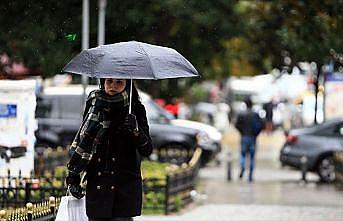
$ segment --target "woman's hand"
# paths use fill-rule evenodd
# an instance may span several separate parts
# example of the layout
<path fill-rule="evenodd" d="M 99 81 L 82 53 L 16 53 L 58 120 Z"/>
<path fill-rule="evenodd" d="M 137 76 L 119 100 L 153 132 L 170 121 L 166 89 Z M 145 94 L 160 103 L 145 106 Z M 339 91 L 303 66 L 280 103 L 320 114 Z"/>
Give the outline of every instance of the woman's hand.
<path fill-rule="evenodd" d="M 68 186 L 70 193 L 72 196 L 78 199 L 82 199 L 80 198 L 84 197 L 85 193 L 84 195 L 83 190 L 81 186 L 80 185 L 76 185 L 72 184 Z"/>
<path fill-rule="evenodd" d="M 139 132 L 138 125 L 136 118 L 137 117 L 133 114 L 128 114 L 125 118 L 123 124 L 124 129 L 131 134 L 135 136 L 138 136 Z"/>
<path fill-rule="evenodd" d="M 68 189 L 71 195 L 78 199 L 81 199 L 84 195 L 82 188 L 80 185 L 80 181 L 81 181 L 80 175 L 70 170 L 69 169 L 66 179 L 66 183 L 68 187 Z"/>

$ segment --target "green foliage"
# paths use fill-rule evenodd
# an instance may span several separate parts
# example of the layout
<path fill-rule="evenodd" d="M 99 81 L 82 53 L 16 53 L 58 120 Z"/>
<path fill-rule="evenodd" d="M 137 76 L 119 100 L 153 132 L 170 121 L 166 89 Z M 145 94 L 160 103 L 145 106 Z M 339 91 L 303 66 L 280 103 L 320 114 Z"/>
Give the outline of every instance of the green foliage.
<path fill-rule="evenodd" d="M 304 60 L 325 63 L 330 57 L 329 50 L 333 49 L 339 53 L 343 51 L 343 19 L 342 14 L 343 2 L 339 0 L 311 1 L 277 0 L 271 1 L 223 0 L 208 1 L 204 0 L 190 0 L 186 1 L 178 0 L 167 1 L 157 0 L 125 1 L 108 1 L 106 13 L 106 43 L 112 43 L 122 41 L 136 40 L 175 48 L 193 63 L 203 77 L 201 79 L 222 79 L 230 75 L 250 75 L 263 73 L 283 65 L 282 55 L 286 50 L 290 55 L 293 63 Z M 0 24 L 0 53 L 4 51 L 8 53 L 13 57 L 24 61 L 28 66 L 41 72 L 44 77 L 50 76 L 60 73 L 61 68 L 74 56 L 81 50 L 81 36 L 82 2 L 78 0 L 62 1 L 45 0 L 41 1 L 26 0 L 28 1 L 15 0 L 11 1 L 0 1 L 0 11 L 1 15 Z M 158 90 L 165 98 L 182 96 L 193 83 L 199 79 L 192 79 L 181 85 L 172 81 L 162 84 L 149 81 L 146 85 L 150 93 L 156 95 Z M 97 43 L 97 1 L 90 1 L 90 47 L 95 47 Z"/>
<path fill-rule="evenodd" d="M 183 204 L 182 199 L 183 198 L 179 195 L 177 195 L 174 197 L 175 211 L 180 211 L 181 207 L 182 209 L 182 202 Z"/>
<path fill-rule="evenodd" d="M 0 10 L 1 16 L 6 19 L 0 19 L 0 29 L 2 34 L 0 36 L 0 52 L 4 51 L 10 54 L 12 58 L 17 58 L 24 61 L 28 67 L 38 69 L 45 77 L 58 74 L 63 66 L 80 48 L 80 40 L 73 42 L 69 42 L 65 37 L 66 34 L 75 33 L 80 37 L 81 9 L 81 1 L 65 1 L 67 2 L 49 0 L 41 1 L 35 1 L 31 0 L 27 1 L 16 0 L 12 1 L 0 1 Z"/>
<path fill-rule="evenodd" d="M 163 214 L 164 212 L 164 204 L 165 196 L 164 192 L 160 192 L 150 191 L 145 194 L 144 193 L 143 202 L 143 214 Z"/>
<path fill-rule="evenodd" d="M 256 58 L 250 58 L 251 63 L 263 70 L 270 69 L 270 63 L 272 67 L 279 67 L 283 65 L 283 61 L 282 57 L 286 50 L 292 60 L 293 64 L 300 61 L 314 61 L 320 64 L 328 62 L 330 55 L 330 49 L 341 52 L 343 49 L 343 21 L 342 12 L 343 2 L 339 0 L 327 1 L 294 1 L 290 0 L 286 1 L 278 0 L 273 1 L 253 1 L 246 5 L 245 15 L 249 18 L 244 35 L 255 49 Z"/>
<path fill-rule="evenodd" d="M 55 177 L 65 177 L 67 174 L 66 166 L 59 166 L 55 168 Z"/>
<path fill-rule="evenodd" d="M 167 163 L 162 163 L 153 161 L 149 161 L 145 160 L 146 161 L 143 161 L 141 166 L 142 172 L 144 178 L 152 178 L 161 179 L 165 179 L 167 174 L 166 167 L 170 165 Z"/>
<path fill-rule="evenodd" d="M 188 103 L 193 104 L 202 101 L 206 101 L 208 97 L 208 92 L 205 88 L 198 84 L 194 84 L 190 89 L 188 94 L 187 101 Z"/>
<path fill-rule="evenodd" d="M 106 43 L 112 43 L 121 41 L 136 40 L 173 47 L 183 54 L 207 77 L 213 77 L 205 74 L 211 70 L 211 58 L 223 56 L 224 49 L 220 42 L 238 33 L 240 20 L 235 14 L 234 7 L 237 1 L 229 0 L 219 0 L 215 1 L 197 0 L 184 1 L 178 0 L 169 1 L 153 0 L 147 0 L 139 1 L 130 0 L 126 1 L 108 1 L 106 15 Z M 54 1 L 50 0 L 40 1 L 25 1 L 15 0 L 13 1 L 1 1 L 0 6 L 0 12 L 5 19 L 0 20 L 1 33 L 0 40 L 0 51 L 5 51 L 24 60 L 30 68 L 35 67 L 41 69 L 43 76 L 49 76 L 57 74 L 68 60 L 81 50 L 81 18 L 82 1 Z M 97 1 L 90 1 L 90 47 L 96 46 L 97 26 Z M 66 36 L 76 34 L 76 39 L 71 42 Z M 218 73 L 224 75 L 229 73 Z"/>

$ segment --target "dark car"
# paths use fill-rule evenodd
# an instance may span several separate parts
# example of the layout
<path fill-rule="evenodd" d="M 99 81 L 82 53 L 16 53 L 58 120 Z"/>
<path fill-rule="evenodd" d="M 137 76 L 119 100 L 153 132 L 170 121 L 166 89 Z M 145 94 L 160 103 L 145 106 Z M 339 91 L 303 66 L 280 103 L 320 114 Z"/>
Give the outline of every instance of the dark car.
<path fill-rule="evenodd" d="M 47 88 L 38 98 L 36 117 L 38 121 L 38 129 L 36 132 L 37 143 L 36 144 L 36 148 L 43 147 L 52 147 L 54 148 L 58 146 L 66 147 L 70 145 L 80 125 L 82 116 L 82 95 L 81 97 L 82 87 L 79 86 L 59 88 Z M 166 161 L 179 164 L 187 161 L 191 156 L 198 144 L 198 131 L 193 129 L 185 128 L 171 125 L 166 123 L 150 121 L 150 131 L 154 147 L 154 152 L 151 157 L 166 162 Z"/>
<path fill-rule="evenodd" d="M 201 160 L 201 164 L 204 165 L 213 159 L 215 159 L 216 155 L 221 151 L 221 142 L 222 136 L 220 132 L 215 128 L 209 125 L 202 123 L 193 121 L 176 119 L 173 115 L 168 112 L 161 107 L 148 95 L 143 92 L 140 92 L 142 102 L 146 108 L 148 118 L 151 123 L 156 123 L 161 124 L 165 123 L 170 124 L 184 128 L 189 128 L 194 129 L 199 131 L 198 138 L 198 142 L 199 146 L 202 150 Z"/>
<path fill-rule="evenodd" d="M 322 181 L 327 182 L 332 182 L 335 178 L 335 173 L 333 161 L 333 153 L 336 151 L 343 151 L 343 120 L 333 120 L 322 124 L 307 128 L 303 128 L 291 130 L 287 135 L 286 141 L 280 152 L 280 160 L 283 165 L 291 166 L 300 169 L 304 166 L 306 166 L 307 170 L 318 173 Z"/>
<path fill-rule="evenodd" d="M 8 162 L 9 162 L 11 158 L 16 158 L 21 157 L 26 155 L 27 150 L 26 146 L 16 146 L 12 147 L 2 146 L 0 144 L 0 158 L 5 159 L 7 163 Z"/>

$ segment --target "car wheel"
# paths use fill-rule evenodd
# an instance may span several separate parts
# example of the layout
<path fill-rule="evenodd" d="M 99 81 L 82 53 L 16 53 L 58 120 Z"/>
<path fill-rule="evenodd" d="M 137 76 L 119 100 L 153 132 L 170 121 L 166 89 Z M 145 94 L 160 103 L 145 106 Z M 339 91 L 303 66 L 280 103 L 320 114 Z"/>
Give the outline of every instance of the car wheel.
<path fill-rule="evenodd" d="M 10 157 L 6 155 L 5 157 L 6 163 L 10 163 Z"/>
<path fill-rule="evenodd" d="M 159 151 L 159 161 L 164 162 L 172 163 L 173 164 L 180 165 L 183 163 L 187 163 L 188 161 L 189 156 L 188 152 L 186 148 L 180 144 L 170 144 L 163 146 Z"/>
<path fill-rule="evenodd" d="M 321 181 L 326 182 L 330 182 L 334 181 L 335 177 L 335 172 L 333 158 L 332 156 L 327 156 L 320 161 L 318 165 L 318 174 L 320 177 Z"/>
<path fill-rule="evenodd" d="M 5 160 L 7 164 L 8 163 L 10 162 L 10 157 L 5 153 L 1 153 L 1 157 L 0 158 Z"/>

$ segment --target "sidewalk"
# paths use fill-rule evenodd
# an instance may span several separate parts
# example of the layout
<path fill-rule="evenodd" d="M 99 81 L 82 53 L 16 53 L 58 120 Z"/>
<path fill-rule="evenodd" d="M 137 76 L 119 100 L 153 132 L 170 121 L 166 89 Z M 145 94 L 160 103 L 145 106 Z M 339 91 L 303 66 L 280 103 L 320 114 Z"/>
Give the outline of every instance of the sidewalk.
<path fill-rule="evenodd" d="M 144 216 L 135 218 L 135 221 L 342 221 L 343 217 L 343 208 L 312 207 L 306 206 L 302 207 L 290 206 L 264 205 L 241 205 L 233 204 L 235 205 L 221 204 L 210 204 L 197 207 L 197 208 L 183 215 L 177 216 Z"/>

